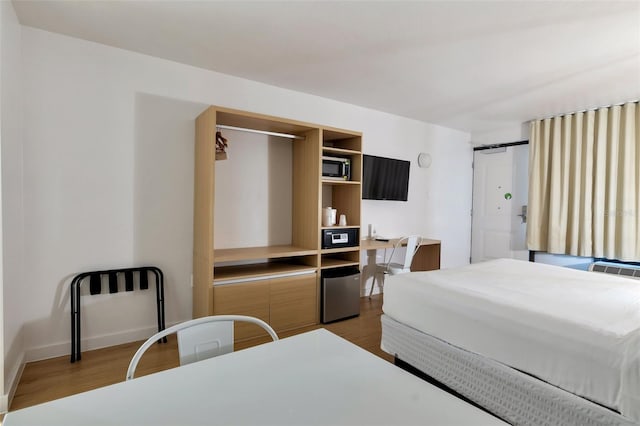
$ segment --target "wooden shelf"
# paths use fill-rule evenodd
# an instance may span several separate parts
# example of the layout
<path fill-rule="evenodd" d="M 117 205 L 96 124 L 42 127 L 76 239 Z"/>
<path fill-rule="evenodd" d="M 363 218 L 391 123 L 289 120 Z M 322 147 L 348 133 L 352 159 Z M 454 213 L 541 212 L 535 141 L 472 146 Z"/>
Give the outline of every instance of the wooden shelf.
<path fill-rule="evenodd" d="M 361 154 L 360 151 L 351 150 L 349 149 L 345 149 L 330 147 L 323 146 L 323 152 L 335 154 L 346 155 L 357 155 Z"/>
<path fill-rule="evenodd" d="M 335 180 L 324 179 L 322 181 L 323 184 L 336 185 L 360 185 L 360 182 L 356 181 Z"/>
<path fill-rule="evenodd" d="M 272 259 L 288 257 L 313 255 L 317 255 L 317 250 L 304 248 L 290 245 L 282 245 L 278 246 L 251 247 L 245 248 L 221 249 L 214 249 L 214 262 L 221 262 L 249 260 L 264 259 Z"/>
<path fill-rule="evenodd" d="M 337 141 L 341 141 L 341 140 L 357 138 L 362 136 L 362 133 L 343 129 L 338 129 L 324 126 L 323 129 L 323 142 Z"/>
<path fill-rule="evenodd" d="M 354 228 L 360 228 L 360 225 L 352 225 L 342 226 L 336 225 L 334 226 L 325 226 L 321 227 L 322 230 L 329 229 L 337 229 Z"/>
<path fill-rule="evenodd" d="M 219 107 L 215 107 L 216 111 L 216 124 L 218 124 L 264 131 L 293 134 L 303 134 L 308 131 L 316 127 L 308 123 L 301 122 L 294 120 L 283 119 L 276 117 L 226 108 Z"/>
<path fill-rule="evenodd" d="M 273 276 L 294 273 L 317 271 L 316 267 L 312 266 L 278 262 L 268 262 L 270 263 L 249 264 L 243 265 L 216 267 L 214 269 L 214 285 L 217 281 L 228 280 L 238 280 Z"/>
<path fill-rule="evenodd" d="M 349 247 L 330 249 L 323 249 L 321 250 L 321 254 L 343 253 L 347 252 L 356 251 L 360 252 L 360 247 L 358 246 L 354 246 L 356 247 Z"/>
<path fill-rule="evenodd" d="M 322 260 L 322 264 L 321 269 L 328 269 L 340 267 L 351 266 L 359 266 L 361 264 L 357 261 L 353 261 L 331 258 L 327 258 Z"/>

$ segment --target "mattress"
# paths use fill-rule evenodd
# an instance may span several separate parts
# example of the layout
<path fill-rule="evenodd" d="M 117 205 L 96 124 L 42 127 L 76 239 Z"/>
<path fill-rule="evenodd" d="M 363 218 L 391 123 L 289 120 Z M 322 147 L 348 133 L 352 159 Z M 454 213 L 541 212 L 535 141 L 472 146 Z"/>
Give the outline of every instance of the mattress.
<path fill-rule="evenodd" d="M 625 278 L 509 259 L 500 259 L 459 268 L 390 276 L 385 279 L 384 313 L 395 320 L 456 346 L 499 362 L 539 378 L 562 389 L 618 411 L 628 418 L 640 422 L 640 281 Z"/>

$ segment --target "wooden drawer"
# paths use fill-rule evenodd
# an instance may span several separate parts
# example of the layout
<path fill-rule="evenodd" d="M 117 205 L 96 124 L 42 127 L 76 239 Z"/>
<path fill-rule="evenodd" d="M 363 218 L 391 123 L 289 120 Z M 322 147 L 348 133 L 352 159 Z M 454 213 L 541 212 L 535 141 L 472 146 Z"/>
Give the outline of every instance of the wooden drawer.
<path fill-rule="evenodd" d="M 214 286 L 214 300 L 213 305 L 214 315 L 244 315 L 256 317 L 268 323 L 269 321 L 269 280 L 248 283 Z M 234 334 L 235 341 L 258 336 L 266 335 L 265 331 L 257 325 L 245 323 L 235 323 Z"/>
<path fill-rule="evenodd" d="M 270 325 L 278 332 L 292 329 L 304 326 L 316 324 L 317 302 L 316 274 L 302 276 L 274 279 L 270 280 Z"/>

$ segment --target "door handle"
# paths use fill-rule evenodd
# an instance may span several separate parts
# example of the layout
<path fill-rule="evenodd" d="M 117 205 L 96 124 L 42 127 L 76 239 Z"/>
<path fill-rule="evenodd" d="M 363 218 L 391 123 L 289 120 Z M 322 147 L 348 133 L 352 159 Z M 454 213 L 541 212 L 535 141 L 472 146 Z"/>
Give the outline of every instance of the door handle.
<path fill-rule="evenodd" d="M 523 224 L 527 223 L 527 205 L 523 205 L 521 209 L 521 214 L 515 215 L 519 217 L 520 217 L 522 221 L 521 223 Z"/>

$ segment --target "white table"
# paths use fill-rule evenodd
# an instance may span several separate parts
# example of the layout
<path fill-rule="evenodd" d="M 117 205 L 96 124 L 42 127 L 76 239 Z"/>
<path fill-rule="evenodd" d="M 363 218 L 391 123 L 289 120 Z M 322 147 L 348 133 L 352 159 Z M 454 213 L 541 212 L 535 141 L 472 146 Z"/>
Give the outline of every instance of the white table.
<path fill-rule="evenodd" d="M 79 394 L 9 413 L 4 420 L 4 426 L 29 425 L 187 425 L 203 424 L 212 425 L 405 425 L 505 425 L 501 421 L 323 329 L 319 329 L 282 340 Z"/>

